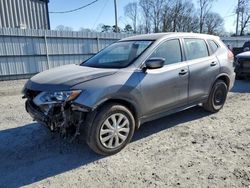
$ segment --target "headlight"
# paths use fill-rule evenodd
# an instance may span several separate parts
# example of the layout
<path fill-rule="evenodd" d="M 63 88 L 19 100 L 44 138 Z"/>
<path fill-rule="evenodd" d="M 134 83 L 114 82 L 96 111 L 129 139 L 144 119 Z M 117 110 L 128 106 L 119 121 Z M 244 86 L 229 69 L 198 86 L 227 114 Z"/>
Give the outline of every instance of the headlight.
<path fill-rule="evenodd" d="M 81 91 L 82 90 L 75 90 L 71 91 L 67 91 L 51 92 L 43 92 L 39 94 L 39 95 L 34 98 L 33 102 L 38 106 L 45 104 L 51 104 L 63 102 L 67 101 L 71 101 L 78 97 L 80 95 Z"/>

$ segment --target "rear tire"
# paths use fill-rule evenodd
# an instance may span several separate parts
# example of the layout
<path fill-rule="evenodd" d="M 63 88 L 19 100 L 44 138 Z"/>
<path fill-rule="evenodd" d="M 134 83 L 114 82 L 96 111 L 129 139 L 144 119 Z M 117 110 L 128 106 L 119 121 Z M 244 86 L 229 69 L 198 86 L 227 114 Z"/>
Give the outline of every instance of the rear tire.
<path fill-rule="evenodd" d="M 203 104 L 203 108 L 208 111 L 214 113 L 218 112 L 221 108 L 222 109 L 225 103 L 227 96 L 228 91 L 228 87 L 225 82 L 221 80 L 217 80 L 213 86 L 210 92 L 209 97 L 206 103 Z"/>
<path fill-rule="evenodd" d="M 99 109 L 92 124 L 87 132 L 87 143 L 92 150 L 99 154 L 104 155 L 112 155 L 119 152 L 121 150 L 129 143 L 134 133 L 135 127 L 135 121 L 133 116 L 129 109 L 122 105 L 114 103 L 112 103 L 103 106 Z"/>

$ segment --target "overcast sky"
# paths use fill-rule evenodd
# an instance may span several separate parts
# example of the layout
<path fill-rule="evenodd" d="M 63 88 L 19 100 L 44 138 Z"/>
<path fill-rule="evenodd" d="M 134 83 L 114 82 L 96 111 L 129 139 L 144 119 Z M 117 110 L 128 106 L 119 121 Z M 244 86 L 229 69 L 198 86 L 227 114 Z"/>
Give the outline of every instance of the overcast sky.
<path fill-rule="evenodd" d="M 114 25 L 114 0 L 98 0 L 96 3 L 86 8 L 72 13 L 64 14 L 50 14 L 51 25 L 52 29 L 59 25 L 63 25 L 71 27 L 75 30 L 79 30 L 82 26 L 83 28 L 96 29 L 98 25 L 102 23 L 109 25 Z M 237 0 L 217 0 L 213 5 L 212 10 L 220 14 L 224 18 L 225 22 L 225 30 L 228 32 L 235 32 L 235 22 L 236 18 L 235 11 L 235 7 L 237 4 Z M 50 11 L 64 11 L 80 7 L 93 1 L 94 0 L 50 0 L 49 7 Z M 117 0 L 118 12 L 118 21 L 119 21 L 118 25 L 123 28 L 125 24 L 131 23 L 124 15 L 123 9 L 126 4 L 130 2 L 139 1 L 137 0 Z M 192 1 L 195 3 L 198 1 L 194 0 Z"/>

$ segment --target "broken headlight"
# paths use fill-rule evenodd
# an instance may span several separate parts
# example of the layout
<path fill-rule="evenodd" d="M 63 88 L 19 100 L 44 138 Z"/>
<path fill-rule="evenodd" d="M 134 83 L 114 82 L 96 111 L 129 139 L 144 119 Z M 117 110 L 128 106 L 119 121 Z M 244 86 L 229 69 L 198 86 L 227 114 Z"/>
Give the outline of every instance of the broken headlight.
<path fill-rule="evenodd" d="M 59 103 L 67 101 L 71 101 L 75 99 L 80 95 L 81 91 L 82 90 L 74 90 L 70 91 L 65 91 L 47 92 L 43 92 L 39 94 L 39 95 L 34 98 L 33 102 L 38 106 L 46 104 L 52 104 Z"/>

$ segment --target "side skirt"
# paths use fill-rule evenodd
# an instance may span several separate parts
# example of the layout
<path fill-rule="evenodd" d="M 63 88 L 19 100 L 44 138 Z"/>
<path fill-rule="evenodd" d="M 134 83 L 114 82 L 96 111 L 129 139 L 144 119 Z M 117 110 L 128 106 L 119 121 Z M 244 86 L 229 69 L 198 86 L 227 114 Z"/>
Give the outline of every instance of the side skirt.
<path fill-rule="evenodd" d="M 144 123 L 158 119 L 175 113 L 186 110 L 187 109 L 191 108 L 200 104 L 204 102 L 206 102 L 207 99 L 203 99 L 205 100 L 202 100 L 198 102 L 197 101 L 184 106 L 168 110 L 155 114 L 149 116 L 145 116 L 141 117 L 139 121 L 140 121 L 140 123 L 139 127 Z"/>

